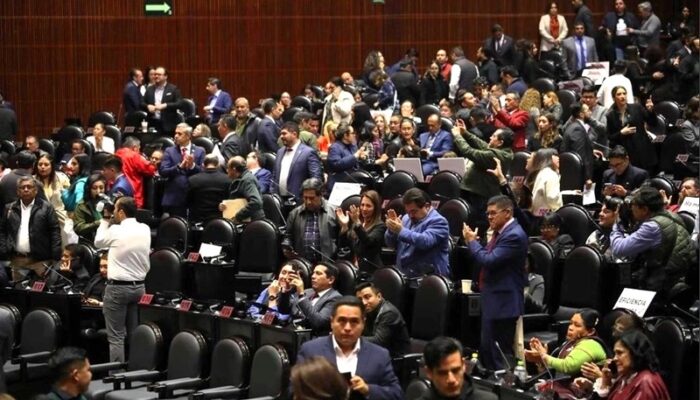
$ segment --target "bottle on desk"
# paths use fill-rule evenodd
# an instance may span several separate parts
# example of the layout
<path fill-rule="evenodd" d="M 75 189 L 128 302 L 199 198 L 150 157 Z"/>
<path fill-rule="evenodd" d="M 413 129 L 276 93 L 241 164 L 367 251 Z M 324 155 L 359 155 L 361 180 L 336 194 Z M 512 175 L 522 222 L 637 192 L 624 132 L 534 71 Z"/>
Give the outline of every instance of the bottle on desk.
<path fill-rule="evenodd" d="M 520 382 L 523 382 L 527 380 L 528 376 L 524 363 L 522 360 L 518 360 L 517 365 L 515 368 L 514 373 L 515 377 L 517 377 Z"/>

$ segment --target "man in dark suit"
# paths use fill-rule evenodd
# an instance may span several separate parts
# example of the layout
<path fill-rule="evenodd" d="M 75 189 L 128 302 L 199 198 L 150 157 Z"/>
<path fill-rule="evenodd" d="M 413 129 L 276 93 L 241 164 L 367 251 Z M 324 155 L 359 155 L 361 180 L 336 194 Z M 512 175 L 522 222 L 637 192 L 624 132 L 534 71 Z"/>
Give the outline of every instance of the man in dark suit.
<path fill-rule="evenodd" d="M 484 41 L 483 47 L 491 50 L 494 56 L 494 60 L 499 66 L 512 65 L 514 64 L 514 43 L 511 37 L 504 35 L 502 26 L 496 23 L 492 28 L 492 36 L 488 38 Z"/>
<path fill-rule="evenodd" d="M 496 342 L 511 361 L 513 360 L 513 344 L 517 319 L 524 313 L 524 289 L 527 284 L 527 274 L 525 269 L 528 247 L 528 236 L 513 217 L 514 204 L 507 196 L 499 195 L 491 198 L 487 204 L 487 216 L 493 236 L 484 248 L 478 240 L 478 228 L 474 231 L 464 223 L 463 238 L 469 245 L 475 263 L 479 268 L 477 286 L 481 293 L 481 309 L 482 321 L 480 358 L 486 368 L 493 369 L 500 369 L 504 367 L 502 358 L 496 346 Z"/>
<path fill-rule="evenodd" d="M 241 156 L 248 153 L 251 150 L 245 138 L 237 134 L 235 130 L 236 124 L 236 119 L 234 116 L 226 114 L 221 117 L 217 125 L 217 129 L 222 141 L 218 143 L 220 153 L 226 162 L 231 158 L 235 156 Z"/>
<path fill-rule="evenodd" d="M 421 149 L 421 162 L 424 176 L 430 175 L 438 171 L 438 164 L 437 159 L 442 157 L 447 152 L 453 150 L 453 142 L 452 135 L 448 132 L 441 129 L 441 121 L 438 114 L 432 114 L 427 119 L 427 124 L 428 132 L 421 133 L 419 137 Z"/>
<path fill-rule="evenodd" d="M 582 22 L 574 24 L 574 34 L 563 40 L 562 44 L 565 54 L 569 70 L 573 74 L 580 76 L 587 62 L 598 62 L 598 56 L 595 41 L 592 37 L 584 36 L 585 28 Z"/>
<path fill-rule="evenodd" d="M 256 151 L 252 151 L 247 155 L 246 162 L 246 167 L 253 175 L 257 179 L 258 185 L 261 195 L 270 192 L 271 186 L 272 172 L 265 168 L 261 168 L 260 163 L 260 154 Z"/>
<path fill-rule="evenodd" d="M 13 202 L 18 199 L 17 188 L 17 183 L 20 178 L 28 176 L 32 177 L 32 171 L 36 162 L 36 156 L 28 151 L 24 150 L 17 154 L 17 167 L 14 169 L 0 180 L 0 206 L 3 210 L 6 205 Z M 42 199 L 47 200 L 41 183 L 37 180 L 34 181 L 37 187 L 37 197 Z"/>
<path fill-rule="evenodd" d="M 352 296 L 346 296 L 337 300 L 333 308 L 331 324 L 332 335 L 309 341 L 303 344 L 297 358 L 297 363 L 301 363 L 306 359 L 317 356 L 324 357 L 342 373 L 349 373 L 351 377 L 349 381 L 351 392 L 351 398 L 364 398 L 389 400 L 393 399 L 398 400 L 404 398 L 397 378 L 393 370 L 391 359 L 387 350 L 361 337 L 364 327 L 365 318 L 364 309 L 360 300 Z"/>
<path fill-rule="evenodd" d="M 603 181 L 604 187 L 602 193 L 607 196 L 613 196 L 621 198 L 625 198 L 629 193 L 640 187 L 650 177 L 646 170 L 631 165 L 627 151 L 623 146 L 618 145 L 613 148 L 609 155 L 609 164 L 610 168 L 603 173 Z"/>
<path fill-rule="evenodd" d="M 584 4 L 584 0 L 572 0 L 572 4 L 576 12 L 574 24 L 582 23 L 584 26 L 584 31 L 585 36 L 592 37 L 596 34 L 595 26 L 592 20 L 593 15 L 590 9 Z"/>
<path fill-rule="evenodd" d="M 567 126 L 563 136 L 561 152 L 574 152 L 580 156 L 583 164 L 585 184 L 587 189 L 591 186 L 593 177 L 594 157 L 593 145 L 587 130 L 591 129 L 588 123 L 591 116 L 591 112 L 586 104 L 577 103 L 571 106 L 571 121 Z"/>
<path fill-rule="evenodd" d="M 260 120 L 255 114 L 251 113 L 248 100 L 243 97 L 235 99 L 233 115 L 235 115 L 235 132 L 251 149 L 257 147 L 257 132 Z M 247 150 L 246 152 L 242 154 L 247 154 Z"/>
<path fill-rule="evenodd" d="M 204 222 L 221 216 L 219 209 L 219 205 L 224 199 L 228 198 L 228 190 L 231 180 L 225 173 L 221 172 L 218 157 L 213 154 L 209 154 L 204 157 L 203 165 L 204 169 L 199 173 L 189 177 L 187 197 L 187 204 L 189 208 L 189 218 L 191 222 Z"/>
<path fill-rule="evenodd" d="M 303 281 L 297 272 L 290 273 L 288 289 L 280 291 L 278 301 L 278 309 L 281 314 L 291 314 L 293 318 L 303 318 L 305 325 L 312 329 L 313 335 L 318 336 L 324 335 L 329 332 L 332 309 L 334 301 L 341 296 L 333 287 L 339 271 L 333 264 L 319 263 L 314 268 L 311 278 L 311 288 L 305 290 Z"/>
<path fill-rule="evenodd" d="M 312 178 L 316 178 L 323 181 L 323 173 L 320 159 L 316 151 L 304 144 L 299 139 L 299 129 L 297 124 L 293 122 L 286 122 L 282 127 L 280 133 L 284 146 L 278 150 L 273 176 L 273 183 L 271 189 L 271 193 L 277 193 L 283 196 L 294 196 L 298 202 L 301 201 L 301 187 L 303 182 L 307 179 Z"/>
<path fill-rule="evenodd" d="M 191 138 L 192 128 L 185 123 L 181 123 L 176 126 L 174 138 L 176 146 L 166 148 L 159 169 L 160 176 L 166 179 L 162 201 L 163 211 L 176 216 L 187 217 L 187 209 L 186 194 L 188 190 L 188 177 L 200 173 L 204 158 L 204 149 L 191 143 Z"/>
<path fill-rule="evenodd" d="M 15 139 L 18 130 L 16 114 L 12 109 L 8 108 L 4 108 L 0 107 L 0 139 L 5 140 L 9 140 L 11 141 Z"/>
<path fill-rule="evenodd" d="M 257 146 L 259 151 L 263 153 L 269 152 L 272 153 L 276 153 L 279 148 L 277 142 L 280 130 L 277 124 L 277 120 L 280 118 L 284 108 L 273 99 L 268 99 L 263 102 L 262 107 L 266 117 L 262 118 L 258 126 L 257 135 Z"/>
<path fill-rule="evenodd" d="M 405 322 L 400 312 L 394 305 L 384 298 L 380 290 L 370 282 L 363 282 L 356 287 L 355 291 L 356 295 L 362 302 L 365 309 L 366 316 L 365 327 L 362 334 L 365 339 L 389 350 L 391 357 L 393 358 L 402 356 L 410 351 L 410 339 Z"/>
<path fill-rule="evenodd" d="M 341 123 L 335 131 L 336 140 L 330 147 L 328 153 L 327 161 L 328 183 L 327 181 L 328 192 L 331 192 L 336 181 L 345 177 L 348 177 L 351 172 L 357 170 L 359 165 L 360 160 L 366 159 L 367 157 L 364 147 L 358 148 L 357 143 L 357 135 L 349 124 Z"/>
<path fill-rule="evenodd" d="M 166 69 L 160 65 L 154 72 L 155 81 L 153 85 L 147 88 L 141 102 L 141 109 L 148 112 L 150 121 L 155 126 L 161 128 L 161 132 L 169 134 L 174 131 L 179 119 L 178 111 L 182 97 L 178 88 L 174 85 L 167 82 L 168 76 Z"/>
<path fill-rule="evenodd" d="M 229 93 L 221 90 L 221 82 L 219 78 L 212 77 L 207 80 L 206 90 L 210 95 L 207 100 L 207 105 L 203 106 L 203 110 L 209 119 L 209 125 L 216 125 L 223 114 L 228 114 L 232 107 L 232 99 Z"/>
<path fill-rule="evenodd" d="M 142 95 L 140 89 L 144 79 L 143 72 L 137 68 L 131 68 L 129 75 L 129 80 L 126 84 L 123 91 L 123 103 L 125 115 L 127 115 L 135 111 L 139 111 L 141 109 Z"/>
<path fill-rule="evenodd" d="M 239 210 L 234 219 L 234 222 L 239 223 L 245 220 L 258 220 L 265 217 L 262 207 L 262 198 L 255 178 L 250 171 L 246 170 L 246 162 L 244 158 L 236 155 L 227 162 L 227 174 L 232 180 L 228 190 L 228 199 L 244 199 L 248 202 L 244 207 Z M 219 210 L 224 211 L 226 206 L 222 204 Z"/>

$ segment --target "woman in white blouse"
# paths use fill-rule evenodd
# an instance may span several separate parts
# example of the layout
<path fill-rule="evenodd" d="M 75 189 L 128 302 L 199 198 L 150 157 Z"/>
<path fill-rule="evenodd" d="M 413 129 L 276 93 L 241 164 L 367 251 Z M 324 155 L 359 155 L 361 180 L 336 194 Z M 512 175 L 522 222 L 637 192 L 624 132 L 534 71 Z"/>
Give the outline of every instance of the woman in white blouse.
<path fill-rule="evenodd" d="M 92 136 L 89 136 L 85 139 L 93 145 L 95 152 L 106 152 L 112 154 L 115 152 L 115 144 L 113 139 L 105 135 L 106 131 L 102 123 L 97 123 L 93 129 Z"/>
<path fill-rule="evenodd" d="M 532 205 L 530 210 L 535 217 L 540 217 L 548 212 L 553 212 L 562 206 L 562 198 L 560 190 L 559 157 L 556 149 L 548 148 L 543 148 L 531 154 L 527 162 L 526 167 L 528 174 L 525 185 L 531 190 L 532 196 Z"/>
<path fill-rule="evenodd" d="M 540 52 L 547 52 L 556 47 L 559 47 L 562 41 L 567 37 L 568 31 L 568 27 L 565 18 L 561 15 L 558 14 L 558 7 L 556 2 L 549 3 L 548 13 L 542 16 L 539 23 L 539 32 L 541 37 Z"/>

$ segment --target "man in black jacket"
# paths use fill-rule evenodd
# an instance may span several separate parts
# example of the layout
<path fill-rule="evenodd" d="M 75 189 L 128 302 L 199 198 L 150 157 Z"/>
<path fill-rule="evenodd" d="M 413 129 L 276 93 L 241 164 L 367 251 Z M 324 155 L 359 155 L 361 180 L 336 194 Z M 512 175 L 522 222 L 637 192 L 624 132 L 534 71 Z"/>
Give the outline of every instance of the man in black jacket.
<path fill-rule="evenodd" d="M 357 297 L 362 300 L 366 313 L 365 327 L 362 335 L 369 341 L 385 348 L 389 351 L 392 358 L 399 357 L 409 352 L 410 348 L 410 340 L 405 322 L 399 310 L 392 304 L 388 301 L 384 299 L 380 290 L 370 282 L 365 282 L 358 285 L 355 290 Z"/>
<path fill-rule="evenodd" d="M 23 150 L 16 156 L 17 167 L 0 180 L 0 209 L 4 209 L 6 205 L 16 201 L 18 197 L 17 184 L 18 180 L 22 177 L 31 177 L 33 168 L 37 158 L 31 151 Z M 35 180 L 35 184 L 37 187 L 37 195 L 41 200 L 46 200 L 45 194 L 42 186 L 40 182 Z"/>
<path fill-rule="evenodd" d="M 181 105 L 182 97 L 179 89 L 174 85 L 167 82 L 168 74 L 164 67 L 160 66 L 156 68 L 154 85 L 148 87 L 141 101 L 141 108 L 149 113 L 149 119 L 156 127 L 160 127 L 162 132 L 170 134 L 175 130 L 176 125 L 180 122 L 177 112 Z"/>
<path fill-rule="evenodd" d="M 227 166 L 227 176 L 233 180 L 229 187 L 228 199 L 243 199 L 247 200 L 247 204 L 239 210 L 234 219 L 235 222 L 240 222 L 248 219 L 252 220 L 256 220 L 264 218 L 264 213 L 262 209 L 262 199 L 256 179 L 251 172 L 246 169 L 246 160 L 240 156 L 235 156 L 228 161 Z M 226 207 L 223 203 L 219 206 L 221 211 L 225 211 Z"/>
<path fill-rule="evenodd" d="M 247 155 L 250 151 L 249 144 L 244 136 L 239 135 L 236 130 L 236 118 L 232 115 L 223 115 L 219 121 L 217 127 L 221 140 L 218 144 L 220 152 L 226 162 L 235 156 L 240 156 Z"/>
<path fill-rule="evenodd" d="M 61 258 L 61 234 L 57 218 L 53 208 L 48 202 L 37 197 L 38 190 L 34 179 L 30 176 L 22 176 L 17 182 L 17 192 L 19 199 L 5 206 L 0 225 L 0 254 L 10 258 L 14 282 L 20 280 L 27 274 L 28 270 L 32 270 L 40 276 L 43 276 L 45 269 L 45 263 L 52 264 Z"/>
<path fill-rule="evenodd" d="M 220 217 L 219 205 L 223 199 L 228 198 L 228 192 L 231 179 L 224 173 L 220 170 L 218 157 L 213 154 L 209 154 L 204 158 L 203 171 L 195 175 L 189 177 L 189 182 L 187 196 L 187 204 L 189 208 L 189 219 L 193 222 L 205 222 L 210 219 Z"/>

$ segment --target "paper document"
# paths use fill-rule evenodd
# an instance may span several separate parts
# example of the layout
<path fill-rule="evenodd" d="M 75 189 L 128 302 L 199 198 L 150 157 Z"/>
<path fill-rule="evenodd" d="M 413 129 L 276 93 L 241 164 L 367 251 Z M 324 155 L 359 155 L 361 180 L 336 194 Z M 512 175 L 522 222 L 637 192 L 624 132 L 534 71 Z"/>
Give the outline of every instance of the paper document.
<path fill-rule="evenodd" d="M 227 219 L 232 219 L 236 216 L 239 211 L 247 205 L 247 200 L 243 198 L 237 199 L 231 199 L 223 200 L 222 203 L 226 205 L 226 209 L 222 212 L 222 216 Z"/>

